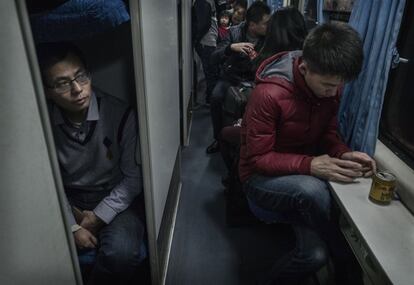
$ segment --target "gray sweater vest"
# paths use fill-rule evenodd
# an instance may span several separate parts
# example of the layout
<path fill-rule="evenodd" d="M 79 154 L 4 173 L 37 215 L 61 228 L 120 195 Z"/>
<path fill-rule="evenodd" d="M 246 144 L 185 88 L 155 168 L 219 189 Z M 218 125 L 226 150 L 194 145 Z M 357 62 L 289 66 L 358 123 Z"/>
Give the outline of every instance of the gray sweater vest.
<path fill-rule="evenodd" d="M 90 124 L 88 133 L 84 142 L 80 143 L 71 138 L 61 125 L 56 125 L 52 124 L 57 152 L 60 165 L 63 182 L 65 189 L 73 189 L 97 191 L 102 190 L 110 190 L 122 180 L 122 174 L 120 168 L 120 143 L 122 136 L 124 124 L 131 110 L 128 105 L 116 98 L 99 92 L 95 92 L 98 101 L 99 115 L 99 120 L 84 122 Z"/>

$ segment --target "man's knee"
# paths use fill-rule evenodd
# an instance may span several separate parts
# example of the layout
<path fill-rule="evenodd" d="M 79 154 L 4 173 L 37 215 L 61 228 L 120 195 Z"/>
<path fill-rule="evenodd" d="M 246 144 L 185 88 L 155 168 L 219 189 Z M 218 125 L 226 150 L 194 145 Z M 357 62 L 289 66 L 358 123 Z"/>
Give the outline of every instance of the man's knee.
<path fill-rule="evenodd" d="M 100 250 L 98 257 L 98 262 L 104 266 L 108 271 L 115 273 L 121 273 L 125 272 L 134 271 L 141 263 L 146 257 L 145 248 L 143 244 L 135 244 L 134 247 L 129 247 L 124 244 L 126 243 L 117 243 L 105 248 Z"/>
<path fill-rule="evenodd" d="M 143 225 L 139 218 L 138 214 L 132 209 L 127 209 L 116 217 L 100 234 L 101 243 L 98 254 L 98 262 L 110 271 L 116 273 L 128 272 L 139 266 L 141 262 L 145 257 L 145 247 L 143 243 L 145 230 Z"/>
<path fill-rule="evenodd" d="M 221 103 L 223 100 L 226 92 L 228 88 L 226 87 L 228 87 L 225 81 L 219 80 L 216 84 L 212 92 L 211 99 L 211 103 L 216 103 L 221 104 Z"/>
<path fill-rule="evenodd" d="M 329 190 L 327 184 L 323 181 L 317 178 L 310 176 L 303 176 L 298 182 L 295 186 L 296 188 L 296 193 L 295 198 L 297 205 L 296 205 L 299 210 L 304 211 L 311 209 L 318 209 L 322 211 L 329 211 L 330 207 L 331 200 Z"/>

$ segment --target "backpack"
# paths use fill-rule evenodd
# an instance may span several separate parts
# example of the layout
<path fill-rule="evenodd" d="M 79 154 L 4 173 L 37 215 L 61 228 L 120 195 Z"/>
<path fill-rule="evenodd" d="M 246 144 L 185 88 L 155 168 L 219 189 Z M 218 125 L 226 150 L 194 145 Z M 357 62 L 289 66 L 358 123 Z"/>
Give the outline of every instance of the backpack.
<path fill-rule="evenodd" d="M 252 64 L 251 60 L 248 55 L 242 54 L 233 54 L 226 59 L 221 68 L 221 77 L 235 85 L 239 84 L 246 81 L 254 81 L 254 73 L 252 69 Z"/>
<path fill-rule="evenodd" d="M 254 87 L 254 82 L 242 82 L 236 86 L 230 86 L 225 96 L 222 107 L 223 115 L 223 122 L 225 126 L 231 124 L 236 120 L 243 117 L 244 112 L 251 93 Z"/>

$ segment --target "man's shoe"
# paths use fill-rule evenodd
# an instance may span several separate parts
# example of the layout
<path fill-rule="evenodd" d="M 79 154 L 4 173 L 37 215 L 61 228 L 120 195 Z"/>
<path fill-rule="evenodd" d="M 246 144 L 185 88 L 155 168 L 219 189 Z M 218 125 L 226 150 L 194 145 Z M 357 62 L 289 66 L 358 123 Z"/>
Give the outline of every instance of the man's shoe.
<path fill-rule="evenodd" d="M 214 142 L 207 147 L 206 152 L 208 154 L 210 154 L 218 152 L 220 148 L 219 145 L 219 143 L 216 139 Z"/>

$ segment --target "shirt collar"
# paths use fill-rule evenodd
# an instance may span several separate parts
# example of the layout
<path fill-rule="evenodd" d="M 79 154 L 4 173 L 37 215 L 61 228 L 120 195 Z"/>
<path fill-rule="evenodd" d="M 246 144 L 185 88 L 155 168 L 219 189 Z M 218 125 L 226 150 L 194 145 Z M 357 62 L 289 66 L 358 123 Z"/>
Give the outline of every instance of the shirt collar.
<path fill-rule="evenodd" d="M 98 121 L 99 119 L 99 109 L 97 99 L 94 92 L 92 92 L 90 102 L 87 113 L 86 120 L 87 121 Z M 55 104 L 53 104 L 53 121 L 54 125 L 58 125 L 65 124 L 64 114 L 63 113 L 61 109 Z"/>

